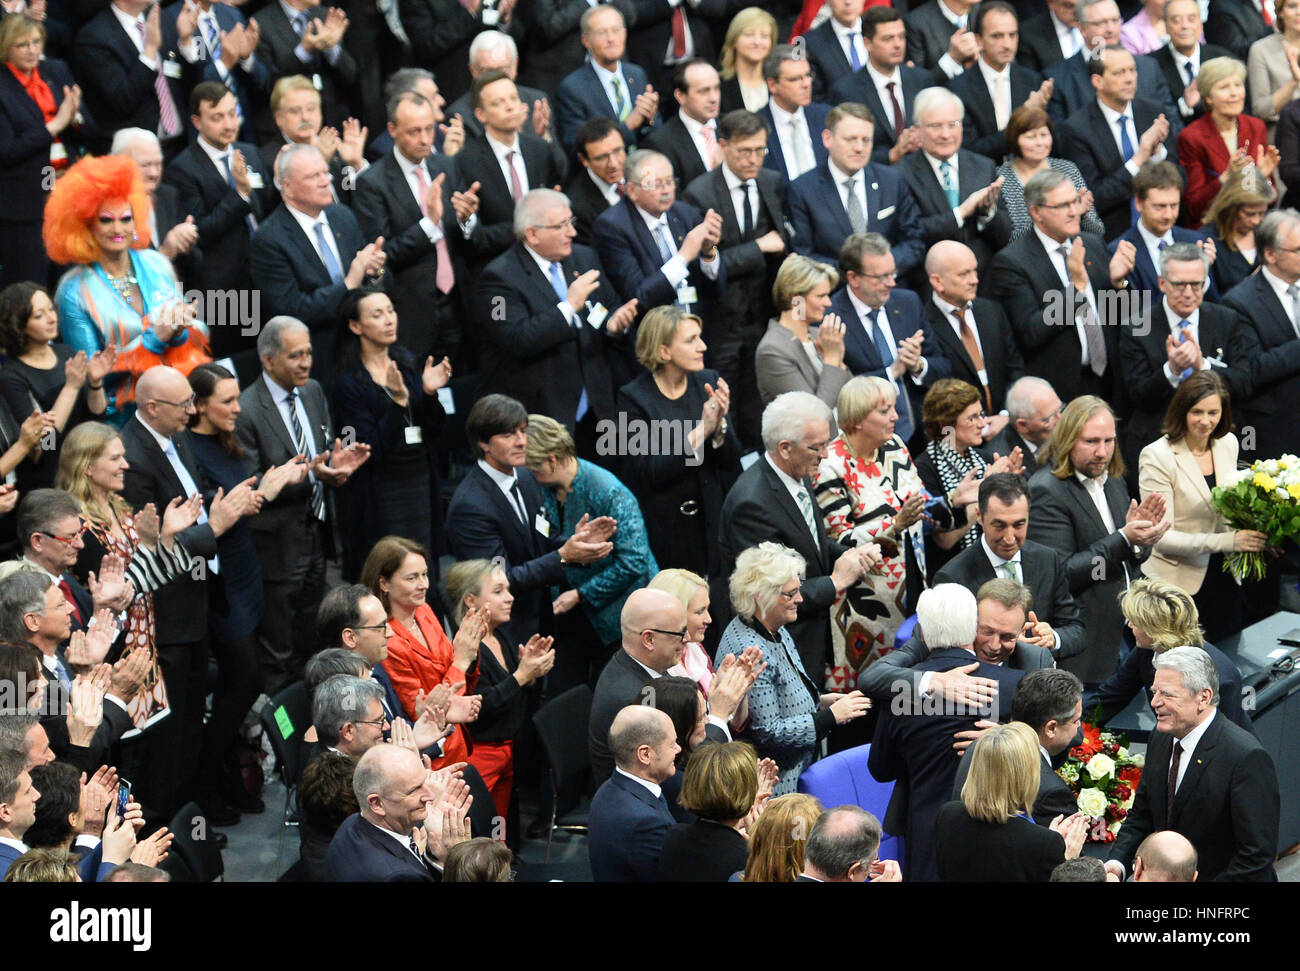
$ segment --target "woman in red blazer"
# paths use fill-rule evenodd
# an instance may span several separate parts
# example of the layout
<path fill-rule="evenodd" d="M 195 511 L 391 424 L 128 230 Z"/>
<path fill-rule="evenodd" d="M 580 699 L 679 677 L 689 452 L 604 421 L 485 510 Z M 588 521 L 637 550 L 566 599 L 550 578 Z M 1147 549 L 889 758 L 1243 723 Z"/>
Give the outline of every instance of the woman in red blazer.
<path fill-rule="evenodd" d="M 408 719 L 414 722 L 420 717 L 421 701 L 438 686 L 445 683 L 453 689 L 445 716 L 455 730 L 443 742 L 443 756 L 433 762 L 435 769 L 467 760 L 470 749 L 462 725 L 476 717 L 481 700 L 478 696 L 468 697 L 478 681 L 478 646 L 486 628 L 481 612 L 469 612 L 452 642 L 425 600 L 429 586 L 426 550 L 415 542 L 396 536 L 382 538 L 367 556 L 360 579 L 382 601 L 389 614 L 388 624 L 392 632 L 387 642 L 387 658 L 382 662 Z"/>
<path fill-rule="evenodd" d="M 1266 126 L 1261 119 L 1244 114 L 1246 66 L 1240 61 L 1225 56 L 1204 61 L 1195 81 L 1207 113 L 1181 130 L 1177 140 L 1179 160 L 1187 179 L 1185 202 L 1187 218 L 1193 229 L 1199 227 L 1203 214 L 1221 188 L 1221 177 L 1229 171 L 1241 170 L 1253 162 L 1262 177 L 1270 180 L 1280 160 L 1277 149 L 1267 143 Z"/>

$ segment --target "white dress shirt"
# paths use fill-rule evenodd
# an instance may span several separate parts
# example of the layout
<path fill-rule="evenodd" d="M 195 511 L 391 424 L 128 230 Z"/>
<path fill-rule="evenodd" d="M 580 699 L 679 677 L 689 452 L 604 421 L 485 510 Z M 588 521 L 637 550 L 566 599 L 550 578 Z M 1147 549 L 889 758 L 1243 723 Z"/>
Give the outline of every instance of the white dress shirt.
<path fill-rule="evenodd" d="M 609 71 L 596 62 L 593 58 L 588 57 L 587 61 L 591 66 L 606 93 L 613 116 L 617 120 L 617 107 L 618 99 L 615 94 L 615 86 L 613 82 L 617 80 L 619 90 L 630 111 L 636 100 L 631 96 L 621 60 L 617 63 L 614 71 Z"/>
<path fill-rule="evenodd" d="M 738 227 L 743 231 L 744 227 L 744 220 L 743 209 L 744 204 L 743 195 L 747 195 L 753 224 L 757 225 L 759 210 L 761 204 L 757 186 L 757 178 L 747 180 L 747 190 L 742 186 L 742 181 L 724 162 L 721 167 Z"/>
<path fill-rule="evenodd" d="M 870 212 L 865 187 L 864 172 L 860 170 L 851 176 L 836 165 L 834 161 L 828 158 L 827 164 L 841 202 L 847 212 L 850 191 L 857 196 L 861 204 L 867 229 L 870 230 Z M 845 187 L 845 180 L 853 179 L 851 187 Z"/>
<path fill-rule="evenodd" d="M 932 294 L 931 298 L 934 305 L 939 310 L 957 338 L 960 343 L 962 339 L 962 327 L 955 314 L 956 307 L 936 294 Z M 976 344 L 981 354 L 981 359 L 987 362 L 978 328 L 973 313 L 973 307 L 968 304 L 963 308 L 965 321 L 972 333 Z M 987 387 L 989 383 L 987 369 L 983 368 L 978 371 L 978 375 L 983 386 Z"/>
<path fill-rule="evenodd" d="M 858 65 L 866 65 L 868 57 L 861 29 L 861 19 L 859 16 L 851 26 L 846 26 L 831 17 L 831 26 L 848 63 L 851 67 L 853 63 L 853 57 L 850 51 L 850 45 L 856 48 Z"/>
<path fill-rule="evenodd" d="M 525 194 L 529 191 L 529 181 L 517 133 L 510 144 L 503 144 L 490 135 L 485 137 L 496 158 L 508 192 L 512 191 L 511 168 L 512 164 L 519 179 L 520 186 Z M 506 157 L 510 152 L 514 152 L 513 160 L 508 161 Z"/>
<path fill-rule="evenodd" d="M 1069 250 L 1072 245 L 1071 241 L 1057 242 L 1045 234 L 1036 225 L 1032 228 L 1058 275 L 1066 292 L 1073 292 L 1066 266 L 1058 250 L 1063 245 Z M 1076 331 L 1081 347 L 1081 367 L 1088 367 L 1090 362 L 1087 339 L 1085 334 L 1083 320 L 1077 313 L 1074 318 Z M 1091 311 L 1100 321 L 1095 295 L 1090 282 L 1084 296 Z"/>
<path fill-rule="evenodd" d="M 858 298 L 851 288 L 846 287 L 844 291 L 847 295 L 856 313 L 870 345 L 875 346 L 873 328 L 879 328 L 894 359 L 898 357 L 897 342 L 888 321 L 888 315 L 885 307 L 871 308 Z M 920 369 L 914 374 L 905 371 L 915 385 L 920 386 L 928 369 L 928 360 L 922 356 L 920 363 Z M 896 380 L 890 373 L 889 380 Z"/>
<path fill-rule="evenodd" d="M 345 277 L 352 263 L 350 259 L 345 263 L 340 254 L 326 215 L 324 211 L 314 218 L 303 212 L 286 202 L 285 207 L 306 235 L 314 250 L 325 266 L 326 264 L 315 229 L 316 225 L 321 224 L 325 225 L 324 240 Z"/>
<path fill-rule="evenodd" d="M 815 153 L 812 142 L 812 134 L 808 125 L 803 106 L 796 106 L 795 112 L 787 112 L 776 103 L 775 99 L 770 99 L 768 105 L 772 114 L 776 138 L 780 145 L 789 179 L 793 180 L 816 166 Z M 807 139 L 806 149 L 808 162 L 812 163 L 803 169 L 799 164 L 798 151 L 796 145 L 796 139 Z"/>
<path fill-rule="evenodd" d="M 1185 735 L 1182 739 L 1177 739 L 1180 749 L 1180 758 L 1178 771 L 1175 784 L 1175 794 L 1179 788 L 1192 761 L 1192 757 L 1202 737 L 1217 714 L 1215 709 L 1211 708 L 1208 717 Z"/>
<path fill-rule="evenodd" d="M 109 8 L 139 53 L 140 60 L 153 71 L 158 72 L 162 57 L 161 52 L 153 59 L 146 57 L 143 51 L 143 41 L 138 26 L 145 23 L 144 13 L 133 17 L 114 4 L 110 4 Z"/>
<path fill-rule="evenodd" d="M 292 442 L 294 438 L 292 422 L 288 410 L 290 390 L 279 385 L 265 370 L 263 376 L 268 390 L 276 406 L 276 410 Z M 309 463 L 317 454 L 316 444 L 313 426 L 304 404 L 300 390 L 294 389 L 297 393 L 294 398 L 295 409 L 307 448 L 307 459 Z M 309 478 L 314 482 L 314 473 L 309 473 Z"/>
<path fill-rule="evenodd" d="M 1118 119 L 1123 115 L 1127 120 L 1127 130 L 1136 156 L 1141 133 L 1137 130 L 1131 102 L 1125 106 L 1123 112 L 1117 112 L 1098 99 L 1098 105 L 1108 126 L 1110 135 L 1120 157 L 1124 157 L 1122 141 Z M 1147 162 L 1163 161 L 1167 154 L 1164 144 L 1160 143 Z M 1140 167 L 1133 157 L 1124 163 L 1126 170 L 1132 175 L 1136 175 Z"/>
<path fill-rule="evenodd" d="M 423 169 L 427 184 L 431 187 L 433 180 L 422 162 L 412 162 L 394 145 L 393 154 L 410 188 L 418 208 L 424 209 L 424 195 L 420 188 L 419 170 Z M 418 224 L 426 234 L 430 242 L 435 244 L 444 237 L 442 227 L 427 216 L 422 216 Z"/>
<path fill-rule="evenodd" d="M 544 277 L 549 283 L 551 279 L 550 270 L 551 262 L 538 254 L 530 247 L 524 244 L 524 248 L 538 266 Z M 577 315 L 572 307 L 565 298 L 560 298 L 555 306 L 571 326 L 577 322 Z M 570 281 L 565 280 L 566 284 Z"/>
<path fill-rule="evenodd" d="M 615 766 L 613 771 L 639 784 L 647 790 L 657 799 L 661 798 L 662 794 L 662 789 L 660 785 L 627 772 L 620 767 Z"/>
<path fill-rule="evenodd" d="M 200 148 L 210 159 L 223 179 L 226 178 L 228 162 L 230 167 L 231 178 L 233 182 L 233 146 L 228 146 L 223 150 L 212 145 L 201 135 L 196 138 L 196 143 Z M 240 192 L 235 185 L 231 188 L 238 193 L 242 199 L 249 202 L 250 196 Z"/>
<path fill-rule="evenodd" d="M 673 256 L 659 268 L 674 290 L 680 289 L 689 276 L 689 267 L 679 252 L 666 213 L 656 217 L 637 206 L 634 206 L 657 245 L 661 237 L 655 230 L 662 226 L 662 236 Z M 717 253 L 710 262 L 700 258 L 701 268 L 708 279 L 716 281 L 720 260 Z"/>
<path fill-rule="evenodd" d="M 681 58 L 674 57 L 673 43 L 671 32 L 666 49 L 663 64 L 670 64 L 679 63 L 684 60 L 694 57 L 696 53 L 689 17 L 684 22 L 684 34 L 685 38 L 684 53 Z M 682 5 L 684 0 L 665 0 L 671 8 L 676 8 Z M 699 6 L 700 0 L 685 0 L 689 7 L 694 8 Z"/>
<path fill-rule="evenodd" d="M 516 503 L 514 490 L 519 480 L 513 470 L 508 476 L 482 459 L 478 459 L 477 464 L 502 492 L 510 506 L 516 510 L 521 520 L 527 525 L 526 514 L 526 507 L 521 507 L 522 493 L 520 493 L 520 501 Z"/>
<path fill-rule="evenodd" d="M 941 189 L 943 189 L 944 183 L 942 168 L 945 161 L 950 167 L 950 175 L 953 185 L 957 187 L 959 203 L 952 207 L 951 211 L 958 228 L 962 228 L 964 224 L 964 218 L 959 211 L 961 199 L 960 195 L 959 164 L 959 158 L 956 152 L 947 159 L 940 159 L 923 150 L 922 154 L 931 168 L 935 178 Z"/>
<path fill-rule="evenodd" d="M 889 75 L 881 74 L 869 60 L 864 67 L 875 88 L 887 117 L 893 115 L 893 105 L 888 88 L 888 83 L 895 83 L 894 93 L 897 99 L 900 110 L 906 111 L 901 81 L 901 74 L 896 65 Z M 900 120 L 905 126 L 907 118 L 899 119 L 895 118 L 895 128 Z"/>
<path fill-rule="evenodd" d="M 1176 49 L 1171 42 L 1167 42 L 1173 60 L 1183 84 L 1179 91 L 1185 91 L 1187 85 L 1193 82 L 1187 80 L 1187 65 L 1191 66 L 1193 79 L 1199 74 L 1201 57 L 1201 44 L 1196 44 L 1191 55 L 1185 55 Z M 1195 112 L 1195 108 L 1188 106 L 1184 95 L 1180 92 L 1177 101 L 1180 114 L 1185 118 L 1190 118 Z"/>
<path fill-rule="evenodd" d="M 1049 16 L 1056 32 L 1058 43 L 1062 52 L 1063 58 L 1067 59 L 1080 50 L 1084 45 L 1084 40 L 1080 30 L 1076 27 L 1067 27 L 1049 7 Z"/>
<path fill-rule="evenodd" d="M 588 176 L 610 206 L 616 205 L 622 198 L 618 192 L 618 184 L 609 184 L 595 172 L 589 168 L 586 171 Z"/>
<path fill-rule="evenodd" d="M 1161 301 L 1169 331 L 1176 342 L 1185 331 L 1189 338 L 1200 344 L 1199 329 L 1199 308 L 1184 318 L 1174 313 L 1168 306 L 1167 297 Z M 1211 369 L 1212 363 L 1221 363 L 1212 353 L 1213 349 L 1202 348 L 1202 359 L 1201 370 Z M 1181 380 L 1178 374 L 1174 374 L 1167 359 L 1163 366 L 1163 374 L 1172 387 L 1177 387 Z M 1180 325 L 1185 318 L 1189 325 L 1185 330 Z"/>
<path fill-rule="evenodd" d="M 937 9 L 945 19 L 957 29 L 969 27 L 969 14 L 960 15 L 954 12 L 941 0 L 936 0 Z M 963 72 L 964 68 L 953 59 L 950 52 L 945 51 L 938 62 L 938 67 L 951 79 Z"/>
<path fill-rule="evenodd" d="M 1291 285 L 1276 276 L 1266 268 L 1262 268 L 1261 274 L 1263 278 L 1271 287 L 1279 300 L 1282 311 L 1288 318 L 1293 318 L 1293 302 L 1287 291 Z M 1300 337 L 1300 321 L 1293 320 L 1293 327 Z M 1296 285 L 1300 285 L 1299 280 Z"/>
<path fill-rule="evenodd" d="M 995 123 L 1000 131 L 1006 129 L 1013 109 L 1011 85 L 1011 68 L 1009 64 L 999 72 L 986 62 L 983 57 L 978 57 L 977 62 L 982 77 L 985 83 L 995 110 Z"/>
<path fill-rule="evenodd" d="M 691 117 L 683 110 L 679 110 L 679 117 L 686 129 L 707 171 L 713 169 L 712 153 L 702 134 L 704 128 L 708 127 L 714 134 L 713 145 L 717 145 L 716 132 L 716 119 L 710 119 L 706 122 L 700 122 Z"/>

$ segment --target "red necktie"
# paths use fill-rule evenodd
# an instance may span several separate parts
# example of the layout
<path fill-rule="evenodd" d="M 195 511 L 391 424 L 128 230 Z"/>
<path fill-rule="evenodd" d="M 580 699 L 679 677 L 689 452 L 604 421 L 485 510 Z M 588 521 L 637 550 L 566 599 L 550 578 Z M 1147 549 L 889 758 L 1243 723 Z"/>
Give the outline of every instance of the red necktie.
<path fill-rule="evenodd" d="M 1260 5 L 1263 19 L 1266 25 L 1272 26 L 1274 23 L 1274 19 L 1269 10 L 1268 4 L 1268 0 L 1260 0 Z"/>
<path fill-rule="evenodd" d="M 894 134 L 896 140 L 900 139 L 906 127 L 903 109 L 896 93 L 896 82 L 890 81 L 886 86 L 890 96 L 894 117 Z"/>
<path fill-rule="evenodd" d="M 686 51 L 686 36 L 684 10 L 681 6 L 674 8 L 671 22 L 673 45 L 673 58 L 678 59 L 684 58 Z"/>
<path fill-rule="evenodd" d="M 72 607 L 72 619 L 79 625 L 84 626 L 81 613 L 78 607 L 69 583 L 66 579 L 59 579 L 59 586 L 65 598 Z"/>

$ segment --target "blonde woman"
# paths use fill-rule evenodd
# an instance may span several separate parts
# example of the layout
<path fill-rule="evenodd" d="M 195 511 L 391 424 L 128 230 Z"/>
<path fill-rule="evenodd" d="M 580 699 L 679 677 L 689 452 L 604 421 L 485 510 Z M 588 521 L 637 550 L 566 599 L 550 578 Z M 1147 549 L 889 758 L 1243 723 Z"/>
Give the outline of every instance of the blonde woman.
<path fill-rule="evenodd" d="M 792 253 L 781 265 L 773 285 L 773 302 L 778 318 L 769 322 L 768 328 L 756 351 L 755 365 L 758 390 L 764 406 L 786 391 L 805 391 L 814 394 L 829 407 L 834 407 L 839 391 L 851 376 L 845 364 L 845 324 L 834 314 L 826 313 L 831 304 L 830 293 L 839 283 L 839 274 L 832 266 Z"/>
<path fill-rule="evenodd" d="M 732 18 L 723 42 L 720 61 L 721 95 L 720 115 L 741 108 L 755 113 L 768 104 L 769 93 L 762 71 L 763 61 L 778 42 L 777 22 L 767 11 L 759 7 L 748 7 L 741 10 Z"/>
<path fill-rule="evenodd" d="M 1245 172 L 1229 177 L 1205 213 L 1202 230 L 1214 245 L 1216 256 L 1212 269 L 1216 286 L 1221 294 L 1225 294 L 1253 273 L 1260 263 L 1260 256 L 1255 241 L 1255 231 L 1277 196 L 1274 187 L 1265 180 L 1245 177 Z M 1279 169 L 1283 179 L 1300 186 L 1300 157 L 1292 158 L 1289 154 Z"/>
<path fill-rule="evenodd" d="M 771 799 L 751 834 L 748 859 L 743 875 L 743 882 L 796 882 L 803 871 L 806 841 L 813 825 L 824 811 L 822 804 L 815 797 L 801 793 L 791 793 Z"/>

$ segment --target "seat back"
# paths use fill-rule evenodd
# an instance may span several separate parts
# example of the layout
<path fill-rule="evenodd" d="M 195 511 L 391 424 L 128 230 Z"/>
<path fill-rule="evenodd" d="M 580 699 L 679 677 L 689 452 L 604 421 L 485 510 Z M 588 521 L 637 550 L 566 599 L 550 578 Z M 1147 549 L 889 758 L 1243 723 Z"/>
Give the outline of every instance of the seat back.
<path fill-rule="evenodd" d="M 817 797 L 826 808 L 842 805 L 856 805 L 871 813 L 883 822 L 894 786 L 893 782 L 883 783 L 876 780 L 870 773 L 868 766 L 870 743 L 832 755 L 813 764 L 798 779 L 798 791 Z M 901 860 L 903 849 L 902 838 L 882 833 L 882 841 L 878 853 L 879 858 Z"/>
<path fill-rule="evenodd" d="M 260 719 L 276 757 L 282 780 L 287 788 L 293 788 L 301 771 L 301 745 L 303 736 L 311 722 L 311 715 L 305 683 L 299 681 L 284 688 L 263 708 Z"/>
<path fill-rule="evenodd" d="M 544 704 L 532 717 L 548 760 L 553 770 L 557 788 L 566 792 L 569 785 L 577 783 L 590 769 L 587 742 L 592 692 L 587 684 L 579 684 Z"/>
<path fill-rule="evenodd" d="M 168 826 L 174 837 L 170 852 L 178 856 L 193 876 L 195 882 L 212 882 L 224 874 L 224 863 L 214 838 L 214 832 L 206 819 L 200 806 L 195 802 L 191 802 L 180 808 Z"/>

